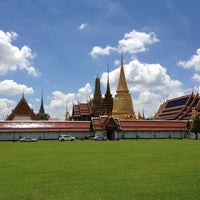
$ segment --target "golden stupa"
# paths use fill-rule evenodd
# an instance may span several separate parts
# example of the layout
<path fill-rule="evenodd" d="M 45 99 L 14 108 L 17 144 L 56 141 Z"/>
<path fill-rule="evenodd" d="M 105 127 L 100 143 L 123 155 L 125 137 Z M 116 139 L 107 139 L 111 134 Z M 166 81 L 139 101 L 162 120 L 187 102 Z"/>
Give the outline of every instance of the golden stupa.
<path fill-rule="evenodd" d="M 123 56 L 121 53 L 121 62 L 120 75 L 119 79 L 118 86 L 115 97 L 113 101 L 113 106 L 112 115 L 115 117 L 122 119 L 136 119 L 134 112 L 132 100 L 132 98 L 130 94 L 128 89 L 126 80 L 124 71 L 123 62 Z"/>

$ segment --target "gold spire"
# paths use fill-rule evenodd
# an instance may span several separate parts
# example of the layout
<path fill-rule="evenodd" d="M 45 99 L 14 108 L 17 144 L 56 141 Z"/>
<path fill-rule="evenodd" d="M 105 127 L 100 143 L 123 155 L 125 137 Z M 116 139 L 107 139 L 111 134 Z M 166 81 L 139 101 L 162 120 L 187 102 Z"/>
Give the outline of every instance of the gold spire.
<path fill-rule="evenodd" d="M 136 118 L 134 112 L 132 100 L 132 98 L 129 92 L 126 81 L 123 64 L 123 56 L 121 53 L 121 63 L 120 74 L 119 79 L 118 86 L 115 97 L 113 103 L 113 107 L 112 114 L 115 118 L 116 117 L 123 119 L 134 119 Z"/>
<path fill-rule="evenodd" d="M 121 62 L 120 75 L 118 84 L 117 93 L 122 93 L 120 92 L 125 93 L 129 93 L 125 77 L 124 69 L 123 64 L 123 55 L 121 52 Z"/>

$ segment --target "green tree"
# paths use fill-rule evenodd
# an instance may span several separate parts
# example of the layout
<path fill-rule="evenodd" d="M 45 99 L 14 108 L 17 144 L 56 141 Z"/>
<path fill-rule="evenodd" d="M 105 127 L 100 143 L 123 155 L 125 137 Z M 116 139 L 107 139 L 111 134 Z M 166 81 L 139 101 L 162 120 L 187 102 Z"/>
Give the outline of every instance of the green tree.
<path fill-rule="evenodd" d="M 190 128 L 190 132 L 194 132 L 196 136 L 196 139 L 198 139 L 198 132 L 200 132 L 200 119 L 198 115 L 197 114 L 194 118 Z"/>

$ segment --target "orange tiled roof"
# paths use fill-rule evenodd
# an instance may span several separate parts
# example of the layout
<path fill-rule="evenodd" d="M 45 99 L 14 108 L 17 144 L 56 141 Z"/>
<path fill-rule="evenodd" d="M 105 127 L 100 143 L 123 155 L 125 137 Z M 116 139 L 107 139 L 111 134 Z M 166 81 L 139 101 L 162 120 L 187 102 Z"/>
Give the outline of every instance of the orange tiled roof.
<path fill-rule="evenodd" d="M 92 118 L 92 125 L 94 130 L 106 130 L 108 126 L 115 126 L 116 130 L 127 131 L 164 131 L 162 130 L 169 131 L 180 131 L 180 130 L 184 131 L 187 129 L 188 121 L 184 120 L 138 120 L 121 120 L 116 118 L 106 117 L 96 117 Z M 111 121 L 112 119 L 112 123 Z"/>
<path fill-rule="evenodd" d="M 26 121 L 22 122 L 22 121 L 17 122 L 11 121 L 13 122 L 4 121 L 6 122 L 0 122 L 0 132 L 11 132 L 16 131 L 14 132 L 27 131 L 31 132 L 50 131 L 90 131 L 90 121 L 76 121 L 58 122 L 48 122 L 30 121 Z"/>

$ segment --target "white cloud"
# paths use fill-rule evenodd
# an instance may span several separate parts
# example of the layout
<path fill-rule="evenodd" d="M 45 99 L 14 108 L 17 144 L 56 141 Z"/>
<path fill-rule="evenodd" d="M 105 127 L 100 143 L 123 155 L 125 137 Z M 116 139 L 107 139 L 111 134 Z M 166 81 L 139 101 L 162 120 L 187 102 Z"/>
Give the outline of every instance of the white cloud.
<path fill-rule="evenodd" d="M 18 35 L 14 32 L 5 32 L 1 30 L 0 31 L 0 75 L 4 75 L 5 74 L 9 71 L 15 71 L 18 69 L 22 70 L 26 70 L 28 73 L 29 74 L 34 76 L 38 76 L 39 74 L 36 69 L 32 66 L 31 65 L 30 60 L 34 58 L 34 54 L 33 56 L 31 49 L 27 46 L 23 46 L 20 50 L 17 46 L 12 45 L 12 40 L 16 39 Z"/>
<path fill-rule="evenodd" d="M 79 26 L 79 30 L 83 30 L 87 28 L 88 26 L 88 24 L 86 23 L 84 23 Z"/>
<path fill-rule="evenodd" d="M 183 95 L 183 92 L 181 88 L 182 85 L 180 81 L 171 79 L 167 72 L 166 68 L 158 64 L 153 64 L 141 63 L 139 60 L 135 59 L 124 65 L 125 74 L 129 90 L 133 98 L 133 102 L 136 115 L 139 110 L 141 113 L 143 108 L 145 110 L 145 114 L 150 117 L 154 115 L 164 97 L 167 98 L 171 98 L 176 96 Z M 110 84 L 111 92 L 114 98 L 117 88 L 120 70 L 119 66 L 118 68 L 114 70 L 109 73 L 110 80 Z M 101 81 L 105 88 L 107 83 L 107 74 L 106 72 L 101 75 Z"/>
<path fill-rule="evenodd" d="M 113 47 L 108 45 L 104 48 L 97 46 L 93 47 L 92 51 L 89 53 L 92 57 L 96 57 L 104 55 L 110 55 L 111 52 L 115 51 L 127 53 L 131 54 L 135 54 L 141 52 L 146 51 L 149 49 L 145 46 L 147 45 L 155 43 L 159 41 L 159 40 L 154 32 L 149 33 L 139 32 L 135 30 L 130 31 L 132 32 L 126 33 L 124 34 L 124 38 L 120 40 L 119 39 L 118 45 L 117 47 Z"/>
<path fill-rule="evenodd" d="M 90 96 L 91 96 L 92 88 L 90 84 L 88 82 L 85 86 L 79 89 L 77 95 L 76 95 L 78 99 L 78 101 L 83 102 L 87 102 L 85 101 L 89 100 Z"/>
<path fill-rule="evenodd" d="M 196 73 L 195 73 L 192 78 L 194 81 L 200 82 L 200 75 Z"/>
<path fill-rule="evenodd" d="M 131 91 L 135 91 L 139 92 L 144 91 L 147 89 L 150 91 L 157 91 L 155 90 L 165 93 L 172 92 L 178 89 L 180 89 L 181 85 L 181 82 L 177 80 L 172 80 L 168 74 L 166 68 L 162 66 L 159 64 L 153 64 L 141 63 L 139 60 L 135 59 L 126 65 L 124 65 L 125 71 L 127 78 L 127 82 L 129 86 L 129 90 Z"/>
<path fill-rule="evenodd" d="M 64 120 L 66 112 L 66 106 L 70 115 L 71 115 L 73 103 L 83 102 L 87 102 L 88 99 L 91 95 L 92 89 L 90 84 L 88 82 L 86 85 L 78 90 L 77 94 L 73 93 L 69 93 L 65 94 L 60 91 L 57 91 L 53 92 L 51 97 L 50 98 L 50 104 L 46 106 L 46 112 L 48 112 L 53 118 L 57 118 L 60 120 Z"/>
<path fill-rule="evenodd" d="M 1 111 L 0 120 L 5 120 L 7 115 L 11 112 L 11 110 L 15 105 L 16 104 L 15 101 L 6 99 L 7 98 L 4 98 L 0 99 L 0 109 Z"/>
<path fill-rule="evenodd" d="M 29 87 L 27 87 L 27 86 L 23 84 L 19 84 L 15 82 L 12 80 L 4 80 L 0 82 L 0 93 L 6 95 L 15 95 L 24 93 L 26 94 L 30 94 L 34 93 L 34 92 L 33 88 Z"/>
<path fill-rule="evenodd" d="M 177 63 L 179 66 L 183 66 L 185 68 L 192 68 L 192 66 L 195 70 L 196 71 L 200 71 L 200 47 L 198 50 L 197 48 L 196 54 L 192 56 L 189 60 L 185 61 L 180 61 Z"/>
<path fill-rule="evenodd" d="M 146 117 L 153 117 L 156 112 L 158 108 L 158 105 L 161 103 L 160 100 L 162 97 L 161 98 L 160 94 L 148 91 L 144 91 L 140 93 L 138 98 L 134 100 L 133 98 L 133 101 L 135 113 L 137 115 L 139 111 L 142 115 L 144 111 L 145 118 Z"/>
<path fill-rule="evenodd" d="M 60 91 L 54 91 L 52 94 L 51 98 L 50 96 L 50 104 L 46 106 L 46 112 L 49 113 L 52 118 L 58 118 L 60 120 L 64 120 L 66 112 L 66 108 L 69 111 L 71 111 L 73 103 L 75 99 L 75 95 L 76 94 L 72 93 L 65 94 Z"/>
<path fill-rule="evenodd" d="M 104 48 L 103 48 L 99 46 L 97 46 L 93 47 L 92 51 L 89 53 L 91 56 L 95 58 L 96 57 L 106 55 L 111 55 L 109 54 L 113 51 L 116 51 L 116 48 L 112 47 L 108 45 Z"/>
<path fill-rule="evenodd" d="M 126 53 L 133 54 L 145 51 L 147 51 L 146 45 L 155 43 L 159 41 L 155 34 L 155 33 L 152 32 L 147 34 L 143 32 L 139 32 L 135 30 L 134 30 L 129 33 L 125 33 L 124 38 L 118 42 L 118 48 L 120 52 L 122 52 Z"/>

